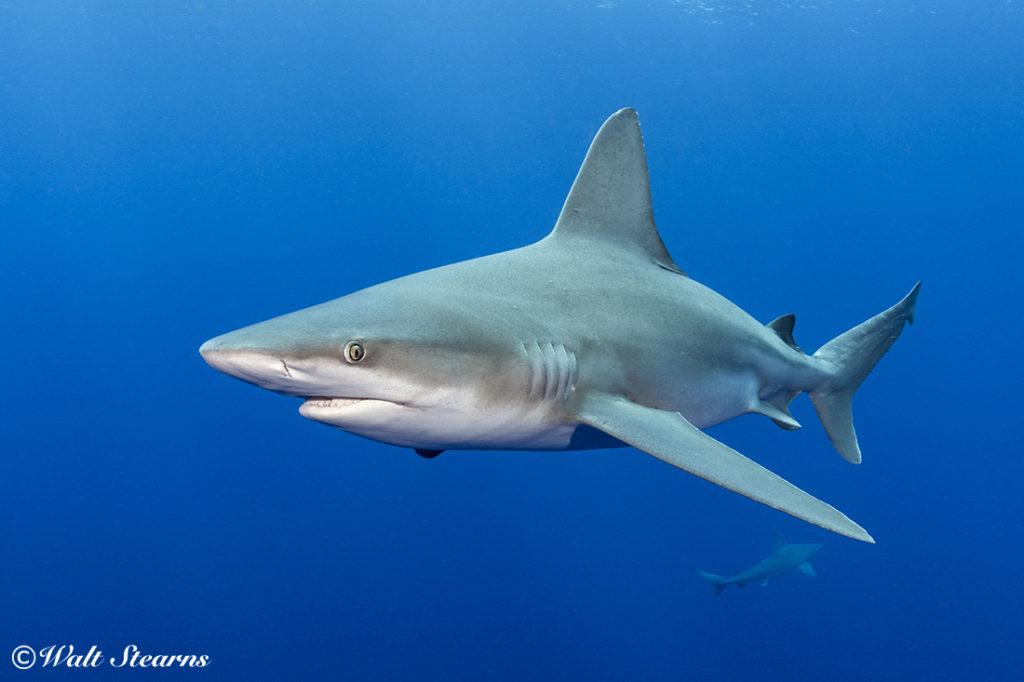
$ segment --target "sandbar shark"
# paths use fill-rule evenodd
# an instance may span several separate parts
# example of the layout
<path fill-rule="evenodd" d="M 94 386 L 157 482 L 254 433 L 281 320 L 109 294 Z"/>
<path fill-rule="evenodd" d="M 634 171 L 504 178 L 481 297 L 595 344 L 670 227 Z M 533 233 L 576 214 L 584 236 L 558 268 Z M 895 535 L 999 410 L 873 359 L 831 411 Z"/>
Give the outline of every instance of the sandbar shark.
<path fill-rule="evenodd" d="M 731 585 L 742 588 L 751 583 L 766 585 L 774 578 L 796 570 L 810 577 L 816 577 L 816 572 L 809 562 L 810 558 L 822 548 L 822 544 L 789 544 L 780 535 L 776 534 L 772 554 L 752 567 L 729 577 L 720 576 L 697 569 L 697 574 L 713 586 L 715 597 L 719 596 L 725 588 Z"/>
<path fill-rule="evenodd" d="M 568 450 L 632 446 L 683 470 L 816 525 L 861 541 L 874 542 L 867 532 L 840 512 L 706 434 L 701 429 L 746 413 L 761 413 L 786 430 L 800 427 L 787 408 L 797 393 L 808 392 L 834 446 L 851 463 L 862 459 L 850 412 L 853 393 L 912 318 L 919 283 L 896 305 L 831 340 L 813 354 L 804 354 L 793 339 L 793 314 L 763 325 L 730 301 L 686 275 L 668 251 L 654 223 L 646 157 L 638 117 L 632 108 L 612 114 L 595 136 L 552 231 L 540 241 L 521 248 L 416 273 L 213 338 L 199 350 L 211 367 L 271 391 L 304 399 L 298 411 L 305 417 L 384 443 L 410 448 L 427 458 L 449 449 Z"/>

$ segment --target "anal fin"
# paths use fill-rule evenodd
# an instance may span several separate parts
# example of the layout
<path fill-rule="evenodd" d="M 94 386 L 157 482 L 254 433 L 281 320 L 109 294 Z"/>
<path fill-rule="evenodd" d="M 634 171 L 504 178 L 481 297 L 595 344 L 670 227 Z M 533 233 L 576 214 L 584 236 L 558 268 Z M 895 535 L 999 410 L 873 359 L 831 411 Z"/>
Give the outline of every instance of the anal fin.
<path fill-rule="evenodd" d="M 796 430 L 801 428 L 801 424 L 792 416 L 788 409 L 788 404 L 797 393 L 788 394 L 784 393 L 775 398 L 767 400 L 761 400 L 751 407 L 751 411 L 769 417 L 777 425 L 781 428 L 791 431 Z"/>

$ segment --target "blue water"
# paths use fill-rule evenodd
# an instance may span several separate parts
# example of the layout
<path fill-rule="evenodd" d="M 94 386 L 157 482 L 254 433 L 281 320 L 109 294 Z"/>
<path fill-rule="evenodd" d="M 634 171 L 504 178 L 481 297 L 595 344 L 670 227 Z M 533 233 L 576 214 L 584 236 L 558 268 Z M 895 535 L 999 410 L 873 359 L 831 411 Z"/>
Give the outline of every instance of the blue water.
<path fill-rule="evenodd" d="M 96 644 L 112 657 L 132 642 L 150 654 L 207 654 L 211 665 L 178 675 L 214 679 L 464 680 L 1010 680 L 1021 675 L 1022 450 L 1019 443 L 1024 137 L 1024 6 L 1019 2 L 629 1 L 232 3 L 0 3 L 0 289 L 3 293 L 0 494 L 0 678 L 43 678 L 59 671 L 14 671 L 9 654 L 17 645 Z M 667 467 L 635 450 L 561 454 L 451 452 L 431 461 L 303 420 L 292 401 L 232 380 L 207 368 L 195 350 L 213 335 L 417 270 L 531 243 L 551 227 L 591 137 L 605 117 L 624 105 L 638 108 L 646 136 L 658 224 L 681 267 L 764 321 L 795 311 L 797 341 L 809 349 L 897 301 L 918 278 L 925 281 L 914 324 L 857 394 L 856 415 L 865 462 L 854 468 L 834 454 L 805 397 L 793 405 L 804 430 L 786 434 L 761 417 L 744 417 L 713 429 L 714 435 L 846 511 L 879 540 L 873 547 L 831 535 Z M 690 566 L 728 574 L 766 556 L 775 530 L 794 542 L 821 542 L 816 581 L 797 575 L 715 597 Z M 148 677 L 157 672 L 106 669 L 104 677 Z"/>

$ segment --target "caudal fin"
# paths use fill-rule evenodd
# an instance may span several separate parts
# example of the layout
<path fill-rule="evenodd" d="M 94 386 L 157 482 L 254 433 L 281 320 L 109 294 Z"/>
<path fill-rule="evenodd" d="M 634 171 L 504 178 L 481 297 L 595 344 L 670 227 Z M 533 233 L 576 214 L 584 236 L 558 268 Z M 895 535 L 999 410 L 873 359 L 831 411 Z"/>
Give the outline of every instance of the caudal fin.
<path fill-rule="evenodd" d="M 709 583 L 714 588 L 714 596 L 718 597 L 729 584 L 726 578 L 697 569 L 695 569 L 699 576 Z"/>
<path fill-rule="evenodd" d="M 810 394 L 817 413 L 835 448 L 850 463 L 861 463 L 861 453 L 852 419 L 852 395 L 899 336 L 905 323 L 913 323 L 914 307 L 920 287 L 919 281 L 899 303 L 828 342 L 813 355 L 820 360 L 832 371 L 832 378 Z"/>

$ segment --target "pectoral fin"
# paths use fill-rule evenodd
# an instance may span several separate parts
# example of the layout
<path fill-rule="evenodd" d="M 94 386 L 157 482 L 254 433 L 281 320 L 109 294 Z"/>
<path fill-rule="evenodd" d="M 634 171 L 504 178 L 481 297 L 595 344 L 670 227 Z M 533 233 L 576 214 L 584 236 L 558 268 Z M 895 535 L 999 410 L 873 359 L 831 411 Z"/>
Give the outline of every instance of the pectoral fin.
<path fill-rule="evenodd" d="M 834 508 L 799 489 L 775 474 L 704 433 L 679 414 L 642 406 L 623 397 L 604 394 L 596 394 L 584 397 L 577 415 L 579 420 L 674 466 L 793 516 L 854 539 L 873 543 L 871 536 L 861 527 Z"/>
<path fill-rule="evenodd" d="M 817 575 L 812 565 L 807 562 L 804 562 L 797 567 L 800 572 L 809 577 L 815 578 Z"/>

